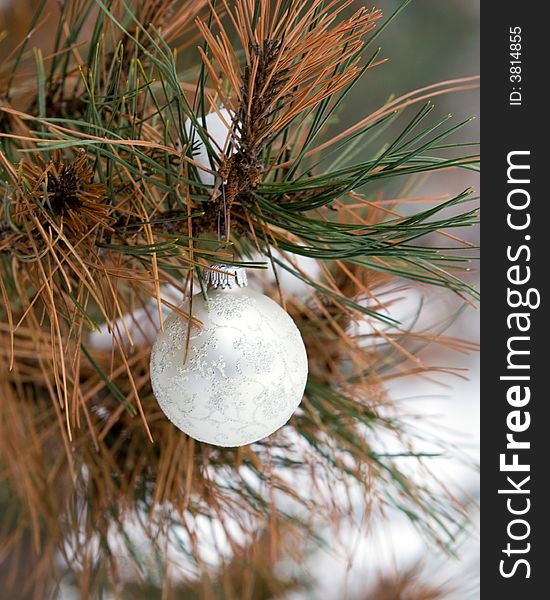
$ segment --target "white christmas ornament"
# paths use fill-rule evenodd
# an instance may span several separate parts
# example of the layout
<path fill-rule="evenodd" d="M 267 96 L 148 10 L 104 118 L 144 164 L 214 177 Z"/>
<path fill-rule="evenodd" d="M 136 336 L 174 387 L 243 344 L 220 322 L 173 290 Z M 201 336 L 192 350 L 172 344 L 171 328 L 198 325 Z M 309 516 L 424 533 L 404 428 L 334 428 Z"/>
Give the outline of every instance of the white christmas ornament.
<path fill-rule="evenodd" d="M 186 362 L 185 358 L 188 330 L 188 320 L 173 312 L 165 321 L 163 330 L 158 333 L 151 355 L 151 379 L 154 394 L 164 413 L 176 426 L 196 440 L 224 447 L 243 446 L 267 437 L 286 423 L 300 404 L 306 384 L 308 369 L 306 350 L 299 331 L 290 316 L 275 302 L 266 296 L 246 286 L 246 275 L 243 269 L 214 264 L 204 275 L 208 290 L 208 301 L 200 295 L 193 296 L 192 314 L 202 325 L 191 325 Z M 190 312 L 189 301 L 182 306 L 183 312 Z"/>
<path fill-rule="evenodd" d="M 221 156 L 222 153 L 226 148 L 230 138 L 233 115 L 230 111 L 225 108 L 220 108 L 219 110 L 206 114 L 204 121 L 204 126 L 209 137 L 210 144 L 217 156 Z M 210 162 L 207 148 L 190 119 L 186 119 L 184 127 L 193 145 L 193 158 L 195 162 L 209 170 L 213 168 Z M 209 185 L 214 185 L 215 181 L 215 176 L 211 173 L 202 169 L 198 169 L 199 177 L 204 184 Z M 200 124 L 203 125 L 202 119 L 199 119 Z M 231 149 L 234 153 L 235 148 Z"/>

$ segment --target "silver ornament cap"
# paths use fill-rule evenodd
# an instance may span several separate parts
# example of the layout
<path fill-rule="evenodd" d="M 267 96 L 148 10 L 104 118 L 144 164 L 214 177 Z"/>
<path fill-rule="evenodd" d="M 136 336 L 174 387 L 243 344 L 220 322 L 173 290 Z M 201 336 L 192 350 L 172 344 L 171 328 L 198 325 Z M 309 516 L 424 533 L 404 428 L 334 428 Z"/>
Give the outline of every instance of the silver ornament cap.
<path fill-rule="evenodd" d="M 245 270 L 239 267 L 216 264 L 205 271 L 203 276 L 207 289 L 207 300 L 199 293 L 180 307 L 184 313 L 192 313 L 193 321 L 189 328 L 189 320 L 174 312 L 166 319 L 163 330 L 159 332 L 151 353 L 151 379 L 154 394 L 162 410 L 175 425 L 196 440 L 224 447 L 243 446 L 267 437 L 286 423 L 300 404 L 306 384 L 308 369 L 306 350 L 299 331 L 292 319 L 276 302 L 247 286 Z"/>
<path fill-rule="evenodd" d="M 213 264 L 208 268 L 203 270 L 202 276 L 204 284 L 207 286 L 215 289 L 220 287 L 223 289 L 237 287 L 244 287 L 248 285 L 248 281 L 245 268 L 235 266 L 230 266 L 222 264 Z"/>

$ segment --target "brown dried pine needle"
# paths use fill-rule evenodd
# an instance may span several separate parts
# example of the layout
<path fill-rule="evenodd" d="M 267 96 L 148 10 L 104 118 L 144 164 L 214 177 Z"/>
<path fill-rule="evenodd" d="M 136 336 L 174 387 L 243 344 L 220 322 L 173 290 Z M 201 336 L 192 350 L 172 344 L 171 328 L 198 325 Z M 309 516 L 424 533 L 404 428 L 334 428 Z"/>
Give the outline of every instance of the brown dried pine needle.
<path fill-rule="evenodd" d="M 253 3 L 246 0 L 238 0 L 231 8 L 225 1 L 223 4 L 245 57 L 244 65 L 239 59 L 238 50 L 233 44 L 227 27 L 214 10 L 213 16 L 220 30 L 214 33 L 203 20 L 196 22 L 208 45 L 209 54 L 199 49 L 222 103 L 234 113 L 235 119 L 232 145 L 238 148 L 220 167 L 220 175 L 226 182 L 226 202 L 229 211 L 236 198 L 246 202 L 246 193 L 261 181 L 264 161 L 261 155 L 267 143 L 293 122 L 296 126 L 317 106 L 327 98 L 335 95 L 354 80 L 360 70 L 360 52 L 365 34 L 372 29 L 381 15 L 380 11 L 363 8 L 347 19 L 339 19 L 341 12 L 351 4 L 350 0 L 330 2 L 317 17 L 323 3 L 321 0 L 308 3 L 292 3 L 283 7 L 281 3 L 270 0 L 259 2 L 257 12 Z"/>

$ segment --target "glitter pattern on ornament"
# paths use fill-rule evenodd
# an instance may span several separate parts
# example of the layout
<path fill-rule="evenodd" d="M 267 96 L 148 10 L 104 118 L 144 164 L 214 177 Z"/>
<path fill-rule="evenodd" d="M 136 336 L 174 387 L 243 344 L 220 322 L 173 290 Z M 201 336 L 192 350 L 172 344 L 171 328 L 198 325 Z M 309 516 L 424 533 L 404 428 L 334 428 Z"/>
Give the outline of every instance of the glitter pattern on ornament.
<path fill-rule="evenodd" d="M 210 284 L 207 301 L 201 295 L 193 296 L 192 316 L 202 324 L 191 324 L 187 356 L 185 360 L 189 320 L 173 312 L 165 322 L 163 331 L 159 332 L 151 355 L 151 377 L 154 394 L 163 411 L 176 426 L 196 440 L 226 447 L 246 445 L 264 438 L 276 431 L 287 422 L 300 404 L 306 384 L 308 368 L 306 350 L 299 331 L 290 316 L 275 302 L 266 296 L 246 286 L 246 276 L 242 269 L 214 264 L 205 278 Z M 183 313 L 190 313 L 188 300 L 182 307 Z"/>

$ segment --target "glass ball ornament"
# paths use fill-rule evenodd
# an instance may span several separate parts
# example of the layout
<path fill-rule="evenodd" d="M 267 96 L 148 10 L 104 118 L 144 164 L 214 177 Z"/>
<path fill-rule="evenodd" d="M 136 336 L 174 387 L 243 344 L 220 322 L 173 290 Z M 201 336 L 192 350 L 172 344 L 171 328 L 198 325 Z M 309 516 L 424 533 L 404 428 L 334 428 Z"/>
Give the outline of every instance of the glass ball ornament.
<path fill-rule="evenodd" d="M 213 264 L 203 275 L 207 289 L 207 300 L 199 293 L 182 305 L 182 312 L 192 315 L 191 328 L 187 319 L 174 312 L 166 320 L 153 345 L 150 368 L 153 392 L 162 410 L 173 424 L 196 440 L 224 447 L 242 446 L 263 439 L 276 431 L 288 421 L 301 401 L 307 380 L 308 366 L 306 350 L 299 331 L 292 319 L 278 304 L 266 296 L 248 287 L 244 269 Z"/>
<path fill-rule="evenodd" d="M 232 134 L 232 124 L 234 116 L 233 112 L 221 106 L 220 108 L 205 115 L 204 123 L 200 120 L 208 136 L 211 148 L 210 151 L 219 157 L 223 154 L 230 142 L 230 137 Z M 185 120 L 184 127 L 186 133 L 192 143 L 192 156 L 194 161 L 205 169 L 198 168 L 198 175 L 201 181 L 206 185 L 213 186 L 215 182 L 215 175 L 209 171 L 212 169 L 208 151 L 205 143 L 197 131 L 190 118 Z M 233 146 L 232 153 L 237 149 Z"/>

